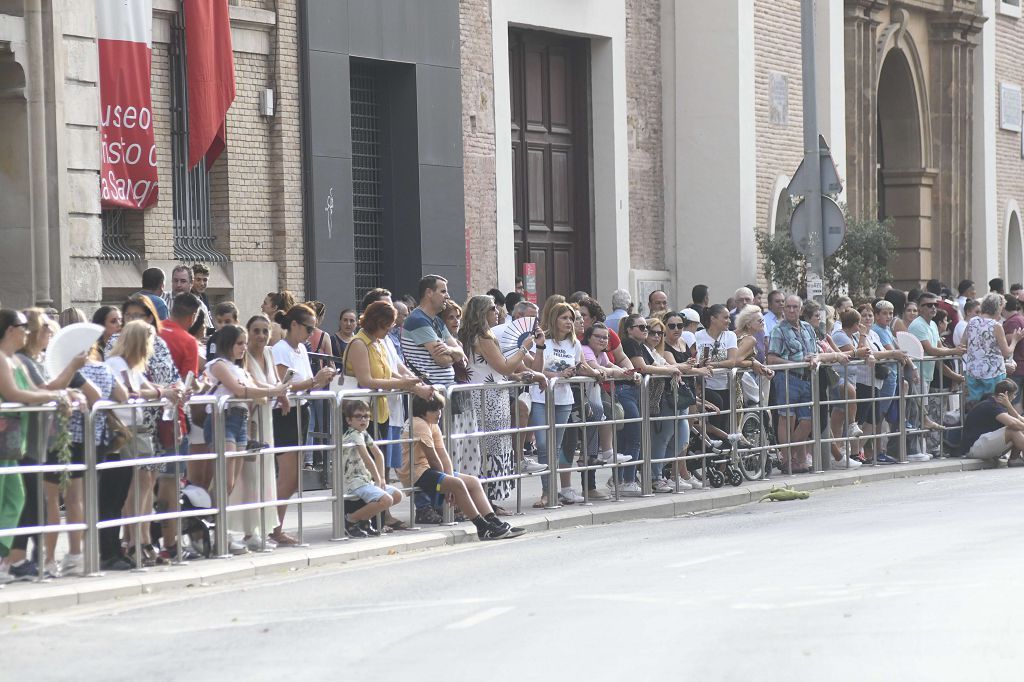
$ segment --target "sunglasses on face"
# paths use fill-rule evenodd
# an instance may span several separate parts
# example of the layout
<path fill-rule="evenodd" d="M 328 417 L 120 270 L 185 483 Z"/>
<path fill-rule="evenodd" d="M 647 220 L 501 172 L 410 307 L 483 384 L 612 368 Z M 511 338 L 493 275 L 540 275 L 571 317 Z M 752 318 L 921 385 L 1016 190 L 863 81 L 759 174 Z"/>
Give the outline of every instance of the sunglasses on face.
<path fill-rule="evenodd" d="M 648 334 L 655 336 L 664 336 L 665 332 L 661 330 L 651 330 Z"/>
<path fill-rule="evenodd" d="M 666 325 L 667 329 L 672 330 L 681 330 L 685 328 L 685 323 L 668 323 Z"/>
<path fill-rule="evenodd" d="M 937 304 L 933 302 L 931 303 L 923 303 L 919 304 L 919 307 L 936 308 Z"/>
<path fill-rule="evenodd" d="M 646 325 L 634 325 L 634 326 L 630 328 L 637 329 L 638 329 L 643 332 L 648 332 L 650 328 Z"/>

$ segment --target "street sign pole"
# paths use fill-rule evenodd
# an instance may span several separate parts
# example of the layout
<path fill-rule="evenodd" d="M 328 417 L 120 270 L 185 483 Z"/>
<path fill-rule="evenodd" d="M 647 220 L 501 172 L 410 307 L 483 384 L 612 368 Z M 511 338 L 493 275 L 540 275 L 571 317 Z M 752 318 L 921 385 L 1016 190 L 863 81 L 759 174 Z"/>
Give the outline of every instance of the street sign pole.
<path fill-rule="evenodd" d="M 821 160 L 818 131 L 815 64 L 815 41 L 814 18 L 815 0 L 802 0 L 801 17 L 803 106 L 804 165 L 808 168 L 810 184 L 804 196 L 810 220 L 810 228 L 808 237 L 810 268 L 823 282 L 824 278 L 824 237 L 822 225 Z M 824 295 L 816 291 L 814 297 L 820 304 L 824 304 Z M 808 290 L 808 298 L 812 294 Z"/>

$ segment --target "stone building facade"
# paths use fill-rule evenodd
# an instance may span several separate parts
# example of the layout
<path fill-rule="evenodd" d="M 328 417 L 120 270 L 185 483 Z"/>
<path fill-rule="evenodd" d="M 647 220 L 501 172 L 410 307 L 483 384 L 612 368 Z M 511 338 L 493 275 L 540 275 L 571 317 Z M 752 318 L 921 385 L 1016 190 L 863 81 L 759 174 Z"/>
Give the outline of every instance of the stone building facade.
<path fill-rule="evenodd" d="M 158 203 L 148 210 L 103 214 L 99 198 L 100 136 L 95 5 L 87 0 L 27 0 L 4 5 L 0 32 L 0 59 L 9 83 L 0 112 L 5 144 L 24 154 L 28 163 L 6 168 L 2 181 L 6 188 L 24 188 L 26 200 L 4 189 L 12 205 L 9 213 L 30 218 L 8 232 L 30 247 L 17 260 L 9 256 L 0 290 L 4 304 L 96 307 L 102 302 L 118 301 L 139 288 L 142 269 L 161 266 L 169 277 L 175 263 L 202 260 L 211 268 L 210 293 L 214 299 L 234 298 L 244 313 L 256 312 L 265 292 L 287 287 L 304 296 L 302 177 L 298 89 L 299 65 L 296 0 L 230 0 L 237 97 L 227 116 L 227 147 L 210 171 L 207 242 L 221 257 L 208 259 L 184 247 L 175 226 L 171 139 L 172 28 L 180 8 L 178 0 L 153 0 L 152 90 L 154 126 L 161 191 Z M 33 109 L 42 93 L 40 126 L 19 125 L 19 110 Z M 272 117 L 261 114 L 259 103 L 269 89 L 276 104 Z"/>

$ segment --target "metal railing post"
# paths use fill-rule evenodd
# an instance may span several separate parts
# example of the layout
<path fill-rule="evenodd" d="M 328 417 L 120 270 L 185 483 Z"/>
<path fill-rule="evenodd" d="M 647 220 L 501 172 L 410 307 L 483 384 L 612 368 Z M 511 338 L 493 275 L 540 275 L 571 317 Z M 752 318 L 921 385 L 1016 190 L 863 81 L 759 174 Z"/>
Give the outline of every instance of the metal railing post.
<path fill-rule="evenodd" d="M 454 388 L 457 384 L 452 384 L 445 387 L 445 406 L 442 412 L 442 430 L 446 448 L 452 461 L 453 471 L 456 469 L 454 443 L 452 436 L 454 426 L 453 401 L 455 393 Z M 455 513 L 454 509 L 445 496 L 442 506 L 442 525 L 449 526 L 455 525 Z"/>
<path fill-rule="evenodd" d="M 556 409 L 554 396 L 559 379 L 555 377 L 550 380 L 545 396 L 545 410 L 548 431 L 546 445 L 548 460 L 548 480 L 547 509 L 555 509 L 561 506 L 558 499 L 559 487 L 558 463 L 556 440 Z"/>
<path fill-rule="evenodd" d="M 821 443 L 822 431 L 820 408 L 820 371 L 815 368 L 810 370 L 810 375 L 812 408 L 812 436 L 813 468 L 814 472 L 819 473 L 823 472 L 822 463 Z"/>
<path fill-rule="evenodd" d="M 332 541 L 339 541 L 348 539 L 345 527 L 344 472 L 343 441 L 344 431 L 343 398 L 338 393 L 334 406 L 334 418 L 332 424 L 332 435 L 336 448 L 330 452 L 332 460 L 332 468 L 331 483 L 333 496 L 332 503 Z"/>
<path fill-rule="evenodd" d="M 99 401 L 84 413 L 84 457 L 86 468 L 83 481 L 84 513 L 86 528 L 83 535 L 83 574 L 87 576 L 98 574 L 100 565 L 98 532 L 99 513 L 98 509 L 99 493 L 99 478 L 97 468 L 97 447 L 95 441 L 95 425 L 96 413 L 106 401 Z"/>
<path fill-rule="evenodd" d="M 227 516 L 228 498 L 228 486 L 227 482 L 228 468 L 226 453 L 226 438 L 225 427 L 227 403 L 230 396 L 224 395 L 219 398 L 214 406 L 211 416 L 214 420 L 213 425 L 215 461 L 214 485 L 216 500 L 216 516 L 215 537 L 214 541 L 218 558 L 227 558 L 231 556 L 228 545 L 228 520 Z"/>
<path fill-rule="evenodd" d="M 909 387 L 909 383 L 905 381 L 905 372 L 903 363 L 900 363 L 898 370 L 897 378 L 899 394 L 898 401 L 899 424 L 898 453 L 898 458 L 900 463 L 906 463 L 908 454 L 907 413 L 907 394 Z"/>
<path fill-rule="evenodd" d="M 652 482 L 653 475 L 652 454 L 650 410 L 651 412 L 649 388 L 652 379 L 650 375 L 644 375 L 640 385 L 640 392 L 638 404 L 641 421 L 641 461 L 638 467 L 638 472 L 642 480 L 641 497 L 647 497 L 653 495 Z"/>

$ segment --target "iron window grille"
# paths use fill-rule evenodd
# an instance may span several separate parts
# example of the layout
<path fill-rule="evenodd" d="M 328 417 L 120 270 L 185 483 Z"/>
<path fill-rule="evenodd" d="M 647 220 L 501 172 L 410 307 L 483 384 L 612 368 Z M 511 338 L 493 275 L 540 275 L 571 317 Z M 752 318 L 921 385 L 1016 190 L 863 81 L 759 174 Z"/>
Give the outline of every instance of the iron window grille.
<path fill-rule="evenodd" d="M 125 262 L 141 261 L 141 255 L 129 245 L 128 236 L 125 226 L 125 212 L 121 209 L 104 209 L 101 214 L 102 225 L 101 240 L 101 252 L 100 259 L 105 260 Z"/>
<path fill-rule="evenodd" d="M 352 61 L 350 76 L 353 196 L 353 223 L 355 274 L 355 300 L 360 300 L 369 289 L 383 286 L 383 261 L 382 234 L 384 225 L 383 166 L 386 153 L 386 141 L 383 134 L 384 104 L 379 71 L 370 64 Z"/>
<path fill-rule="evenodd" d="M 186 63 L 186 47 L 183 15 L 179 12 L 171 21 L 172 34 L 170 48 L 172 185 L 174 244 L 174 254 L 177 259 L 184 261 L 224 262 L 229 259 L 214 247 L 216 239 L 212 230 L 210 199 L 210 175 L 205 162 L 199 162 L 192 170 L 188 169 L 189 132 L 188 127 L 188 89 Z"/>

